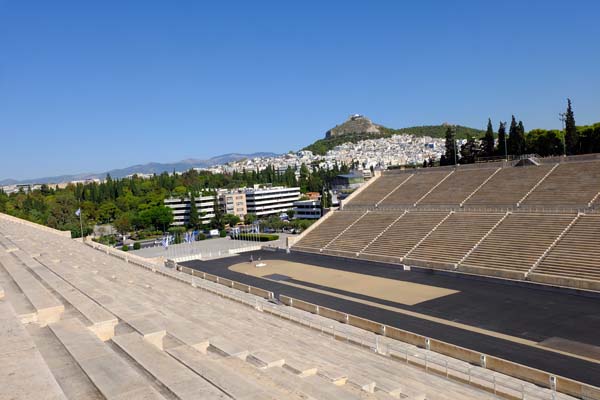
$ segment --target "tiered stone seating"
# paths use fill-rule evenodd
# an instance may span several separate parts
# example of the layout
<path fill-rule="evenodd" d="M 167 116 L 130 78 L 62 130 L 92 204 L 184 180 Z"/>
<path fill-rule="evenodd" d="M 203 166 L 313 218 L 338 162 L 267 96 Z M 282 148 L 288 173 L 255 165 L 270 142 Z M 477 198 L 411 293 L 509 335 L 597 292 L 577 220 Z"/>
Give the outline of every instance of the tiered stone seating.
<path fill-rule="evenodd" d="M 488 179 L 497 169 L 480 168 L 482 169 L 468 169 L 462 170 L 458 169 L 418 203 L 419 206 L 458 206 L 476 189 Z"/>
<path fill-rule="evenodd" d="M 353 255 L 361 251 L 366 246 L 380 233 L 395 220 L 399 214 L 395 213 L 369 212 L 336 239 L 325 247 L 327 253 L 334 252 L 338 252 L 349 253 Z"/>
<path fill-rule="evenodd" d="M 379 204 L 379 207 L 384 208 L 398 208 L 411 207 L 437 184 L 443 179 L 453 172 L 446 170 L 440 170 L 442 171 L 421 172 L 417 173 L 397 190 L 392 193 Z M 390 176 L 394 175 L 392 172 Z"/>
<path fill-rule="evenodd" d="M 571 227 L 570 229 L 550 251 L 535 270 L 534 272 L 551 275 L 596 280 L 600 280 L 600 215 L 595 214 L 581 216 Z"/>
<path fill-rule="evenodd" d="M 113 342 L 126 353 L 150 374 L 180 399 L 224 399 L 230 398 L 200 376 L 192 371 L 186 366 L 180 363 L 164 352 L 145 341 L 138 333 L 131 333 L 114 337 Z M 194 348 L 189 348 L 191 352 L 196 352 Z"/>
<path fill-rule="evenodd" d="M 318 250 L 324 247 L 345 229 L 353 223 L 364 214 L 364 212 L 345 211 L 341 212 L 336 212 L 326 220 L 325 220 L 308 235 L 304 236 L 296 245 L 297 248 Z"/>
<path fill-rule="evenodd" d="M 13 255 L 6 253 L 0 256 L 0 263 L 19 287 L 33 307 L 36 313 L 36 319 L 39 324 L 43 326 L 51 322 L 58 321 L 64 310 L 64 305 L 37 280 L 34 277 L 23 265 L 21 265 Z"/>
<path fill-rule="evenodd" d="M 539 165 L 541 166 L 517 167 L 513 167 L 503 168 L 497 173 L 465 202 L 465 206 L 480 207 L 500 207 L 505 208 L 514 207 L 525 195 L 531 189 L 549 172 L 553 165 Z"/>
<path fill-rule="evenodd" d="M 69 319 L 49 324 L 50 328 L 106 399 L 142 398 L 147 399 L 160 399 L 164 398 L 156 390 L 148 386 L 147 382 L 132 368 L 81 323 L 75 319 Z"/>
<path fill-rule="evenodd" d="M 394 175 L 383 175 L 378 178 L 372 183 L 370 184 L 368 188 L 357 195 L 350 203 L 353 206 L 372 207 L 376 204 L 396 188 L 410 178 L 412 174 L 398 174 Z"/>
<path fill-rule="evenodd" d="M 102 340 L 108 340 L 114 336 L 114 328 L 118 322 L 117 318 L 94 302 L 88 297 L 35 260 L 22 252 L 18 252 L 20 258 L 38 277 L 52 288 L 57 293 L 80 312 L 91 324 L 88 328 L 97 335 Z"/>
<path fill-rule="evenodd" d="M 600 190 L 600 162 L 592 161 L 594 162 L 577 162 L 560 164 L 522 203 L 520 207 L 547 208 L 586 208 L 589 202 L 593 200 Z"/>
<path fill-rule="evenodd" d="M 372 243 L 361 253 L 361 257 L 371 259 L 386 261 L 393 261 L 398 262 L 424 237 L 440 222 L 448 215 L 448 212 L 427 212 L 411 211 L 403 216 L 391 225 L 387 231 Z"/>
<path fill-rule="evenodd" d="M 36 259 L 27 263 L 44 285 L 55 288 L 58 296 L 70 285 L 119 320 L 113 339 L 103 342 L 87 326 L 83 304 L 75 299 L 61 320 L 47 325 L 55 338 L 103 396 L 110 399 L 146 399 L 176 396 L 202 398 L 214 394 L 225 394 L 234 399 L 322 399 L 372 399 L 416 395 L 422 398 L 484 399 L 493 397 L 472 387 L 447 380 L 350 344 L 329 339 L 318 331 L 300 326 L 265 312 L 260 312 L 183 283 L 143 269 L 66 238 L 35 231 L 30 227 L 13 225 L 7 226 L 0 221 L 0 232 L 28 238 L 24 241 L 15 242 L 22 251 Z M 16 387 L 11 381 L 3 382 L 2 389 Z M 22 398 L 37 398 L 28 391 Z M 357 329 L 343 324 L 344 329 Z M 38 272 L 47 267 L 49 273 Z M 287 307 L 270 305 L 282 309 Z"/>
<path fill-rule="evenodd" d="M 461 266 L 484 268 L 488 268 L 493 270 L 500 275 L 506 270 L 522 272 L 522 279 L 525 273 L 530 269 L 546 250 L 569 224 L 575 217 L 575 215 L 536 214 L 522 213 L 514 213 L 507 216 L 468 256 L 465 260 L 461 262 Z"/>
<path fill-rule="evenodd" d="M 59 400 L 66 399 L 65 395 L 52 374 L 47 364 L 42 357 L 31 338 L 20 321 L 10 303 L 5 300 L 0 301 L 0 399 L 26 399 L 32 394 L 48 400 Z"/>
<path fill-rule="evenodd" d="M 503 214 L 458 212 L 454 213 L 433 231 L 419 246 L 406 256 L 405 263 L 417 265 L 445 268 L 453 268 L 464 256 L 503 216 Z"/>

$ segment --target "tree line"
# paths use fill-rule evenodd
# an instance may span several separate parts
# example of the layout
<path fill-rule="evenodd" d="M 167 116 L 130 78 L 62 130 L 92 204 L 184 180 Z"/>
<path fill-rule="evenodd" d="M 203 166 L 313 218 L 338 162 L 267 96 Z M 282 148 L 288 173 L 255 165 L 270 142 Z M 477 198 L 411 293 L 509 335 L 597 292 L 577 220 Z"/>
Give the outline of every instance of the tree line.
<path fill-rule="evenodd" d="M 483 137 L 469 137 L 459 150 L 456 143 L 457 133 L 457 127 L 447 126 L 445 137 L 445 153 L 441 156 L 440 165 L 453 165 L 457 162 L 464 164 L 482 160 L 496 158 L 500 159 L 528 154 L 536 154 L 543 157 L 548 156 L 575 155 L 600 152 L 600 122 L 590 126 L 576 126 L 571 100 L 567 98 L 567 110 L 560 115 L 564 123 L 564 130 L 556 130 L 534 129 L 526 133 L 523 122 L 513 115 L 507 129 L 507 122 L 499 121 L 497 130 L 494 131 L 491 119 L 488 119 L 487 128 Z"/>
<path fill-rule="evenodd" d="M 242 187 L 250 187 L 256 184 L 266 184 L 291 186 L 299 186 L 303 194 L 309 191 L 320 192 L 328 192 L 333 178 L 339 174 L 349 172 L 350 167 L 344 164 L 330 168 L 320 168 L 316 165 L 306 165 L 302 164 L 297 178 L 293 168 L 289 167 L 282 173 L 271 165 L 263 170 L 244 170 L 237 172 L 220 174 L 192 169 L 182 173 L 163 173 L 147 178 L 135 176 L 114 180 L 109 174 L 104 181 L 69 184 L 65 187 L 61 187 L 44 184 L 38 189 L 28 192 L 22 190 L 7 195 L 0 188 L 0 211 L 14 216 L 61 230 L 71 230 L 73 237 L 81 237 L 79 218 L 74 214 L 77 209 L 81 209 L 85 234 L 90 234 L 95 224 L 112 224 L 119 232 L 144 231 L 157 233 L 166 231 L 173 220 L 171 209 L 165 206 L 163 200 L 169 197 L 198 197 L 204 195 L 214 195 L 217 188 L 232 189 Z M 239 222 L 232 215 L 222 214 L 217 206 L 217 212 L 209 227 L 221 229 L 224 225 Z M 199 211 L 193 207 L 192 212 L 192 228 L 202 227 Z"/>

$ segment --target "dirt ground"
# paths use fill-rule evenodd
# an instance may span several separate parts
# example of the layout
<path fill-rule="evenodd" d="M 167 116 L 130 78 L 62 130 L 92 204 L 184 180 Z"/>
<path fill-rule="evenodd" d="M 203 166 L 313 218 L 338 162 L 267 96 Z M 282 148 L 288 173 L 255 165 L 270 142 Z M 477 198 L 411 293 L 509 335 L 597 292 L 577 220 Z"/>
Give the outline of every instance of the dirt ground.
<path fill-rule="evenodd" d="M 449 289 L 367 275 L 304 264 L 280 260 L 267 260 L 263 262 L 267 266 L 261 267 L 256 267 L 257 262 L 252 263 L 242 263 L 230 266 L 230 270 L 258 277 L 262 277 L 274 274 L 284 275 L 296 280 L 346 291 L 407 305 L 414 305 L 426 301 L 457 293 L 457 291 Z M 279 282 L 286 284 L 285 280 Z"/>

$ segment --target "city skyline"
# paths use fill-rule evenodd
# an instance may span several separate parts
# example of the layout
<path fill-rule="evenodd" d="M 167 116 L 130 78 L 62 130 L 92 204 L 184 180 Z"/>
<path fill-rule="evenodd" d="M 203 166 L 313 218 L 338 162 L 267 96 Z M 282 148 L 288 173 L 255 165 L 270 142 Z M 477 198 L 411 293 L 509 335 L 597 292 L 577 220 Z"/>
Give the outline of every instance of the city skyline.
<path fill-rule="evenodd" d="M 207 158 L 221 153 L 284 152 L 305 147 L 352 113 L 363 113 L 377 123 L 394 128 L 450 122 L 484 130 L 489 116 L 495 125 L 515 114 L 528 128 L 560 129 L 559 113 L 565 110 L 567 97 L 572 98 L 578 126 L 598 121 L 600 79 L 594 70 L 598 60 L 600 29 L 594 19 L 600 6 L 592 1 L 577 2 L 577 7 L 557 2 L 509 2 L 492 6 L 469 1 L 454 5 L 432 1 L 417 5 L 342 3 L 287 5 L 267 2 L 249 5 L 240 3 L 226 7 L 185 2 L 176 6 L 150 2 L 105 2 L 98 6 L 66 1 L 57 3 L 0 1 L 0 49 L 5 56 L 0 64 L 0 131 L 7 149 L 0 162 L 0 177 L 17 179 L 95 171 L 148 162 L 167 162 L 189 158 Z"/>

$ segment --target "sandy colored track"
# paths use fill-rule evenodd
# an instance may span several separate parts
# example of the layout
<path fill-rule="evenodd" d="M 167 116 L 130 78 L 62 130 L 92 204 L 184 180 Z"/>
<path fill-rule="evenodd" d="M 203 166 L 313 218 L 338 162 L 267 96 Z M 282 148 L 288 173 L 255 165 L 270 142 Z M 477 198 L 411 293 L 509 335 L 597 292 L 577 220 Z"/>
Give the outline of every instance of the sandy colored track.
<path fill-rule="evenodd" d="M 443 288 L 367 275 L 281 260 L 269 260 L 264 262 L 267 266 L 258 268 L 252 263 L 242 263 L 231 266 L 230 270 L 258 277 L 267 276 L 273 274 L 280 274 L 301 281 L 368 296 L 407 305 L 413 305 L 459 292 L 454 290 Z"/>

